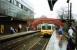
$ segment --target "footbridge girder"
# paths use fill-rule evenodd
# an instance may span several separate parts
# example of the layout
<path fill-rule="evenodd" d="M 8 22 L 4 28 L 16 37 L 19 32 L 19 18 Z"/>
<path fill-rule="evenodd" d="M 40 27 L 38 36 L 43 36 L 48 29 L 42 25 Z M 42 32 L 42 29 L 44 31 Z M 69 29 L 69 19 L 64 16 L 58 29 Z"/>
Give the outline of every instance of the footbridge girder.
<path fill-rule="evenodd" d="M 52 24 L 59 26 L 62 26 L 63 28 L 64 24 L 60 19 L 47 18 L 38 18 L 40 19 L 35 19 L 31 24 L 31 25 L 33 28 L 37 27 L 37 25 L 45 23 Z"/>

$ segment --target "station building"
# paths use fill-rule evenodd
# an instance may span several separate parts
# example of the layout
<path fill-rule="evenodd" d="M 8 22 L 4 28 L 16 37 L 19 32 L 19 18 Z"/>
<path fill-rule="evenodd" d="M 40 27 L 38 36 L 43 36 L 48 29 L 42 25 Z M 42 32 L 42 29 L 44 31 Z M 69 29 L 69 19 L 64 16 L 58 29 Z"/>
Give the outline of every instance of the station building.
<path fill-rule="evenodd" d="M 0 34 L 6 34 L 11 33 L 9 31 L 10 27 L 13 27 L 16 31 L 17 32 L 18 32 L 18 28 L 20 24 L 22 28 L 20 32 L 25 31 L 27 26 L 29 26 L 29 24 L 34 18 L 34 14 L 33 9 L 28 1 L 26 0 L 26 2 L 25 2 L 22 0 L 0 0 Z"/>

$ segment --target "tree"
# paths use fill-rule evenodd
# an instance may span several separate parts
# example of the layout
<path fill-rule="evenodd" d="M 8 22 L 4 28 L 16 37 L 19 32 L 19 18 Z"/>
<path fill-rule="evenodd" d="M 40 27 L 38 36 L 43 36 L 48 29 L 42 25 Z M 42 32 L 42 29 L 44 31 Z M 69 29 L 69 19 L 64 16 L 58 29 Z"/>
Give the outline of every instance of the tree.
<path fill-rule="evenodd" d="M 59 18 L 63 20 L 63 19 L 67 19 L 68 18 L 68 14 L 67 7 L 64 9 L 65 8 L 61 8 L 61 9 L 57 11 Z"/>

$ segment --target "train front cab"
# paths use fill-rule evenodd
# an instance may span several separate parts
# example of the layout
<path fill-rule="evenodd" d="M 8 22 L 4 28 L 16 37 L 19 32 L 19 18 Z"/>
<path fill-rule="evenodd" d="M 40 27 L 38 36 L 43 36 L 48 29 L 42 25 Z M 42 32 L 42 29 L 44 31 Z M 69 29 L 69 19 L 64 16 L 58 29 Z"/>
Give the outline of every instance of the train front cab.
<path fill-rule="evenodd" d="M 41 36 L 46 37 L 50 37 L 52 35 L 53 31 L 54 31 L 52 26 L 48 25 L 45 25 L 41 26 Z"/>

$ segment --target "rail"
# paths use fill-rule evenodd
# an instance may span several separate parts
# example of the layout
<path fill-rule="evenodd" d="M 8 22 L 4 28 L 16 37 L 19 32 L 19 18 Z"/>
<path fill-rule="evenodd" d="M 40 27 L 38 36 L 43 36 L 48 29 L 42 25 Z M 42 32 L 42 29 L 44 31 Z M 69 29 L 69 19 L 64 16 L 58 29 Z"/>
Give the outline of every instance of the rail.
<path fill-rule="evenodd" d="M 0 42 L 11 40 L 19 37 L 25 36 L 36 33 L 36 32 L 40 32 L 38 31 L 28 31 L 26 32 L 22 32 L 13 34 L 1 36 L 0 38 Z"/>

